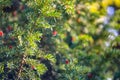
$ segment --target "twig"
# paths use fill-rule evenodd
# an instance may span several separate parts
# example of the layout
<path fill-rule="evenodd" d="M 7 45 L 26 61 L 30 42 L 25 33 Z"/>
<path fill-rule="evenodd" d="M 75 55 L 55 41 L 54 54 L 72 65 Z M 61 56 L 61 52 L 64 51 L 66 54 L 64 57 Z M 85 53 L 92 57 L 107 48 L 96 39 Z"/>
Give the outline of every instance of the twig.
<path fill-rule="evenodd" d="M 22 59 L 18 72 L 17 79 L 18 80 L 20 79 L 18 78 L 20 78 L 23 67 L 23 66 L 25 62 L 26 55 L 24 53 Z"/>

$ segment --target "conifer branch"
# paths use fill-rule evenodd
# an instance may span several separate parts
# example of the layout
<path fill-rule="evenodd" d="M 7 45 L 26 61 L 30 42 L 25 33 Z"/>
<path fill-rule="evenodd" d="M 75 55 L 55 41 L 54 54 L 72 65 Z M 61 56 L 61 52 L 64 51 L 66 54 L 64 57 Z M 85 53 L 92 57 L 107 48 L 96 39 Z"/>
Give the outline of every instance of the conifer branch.
<path fill-rule="evenodd" d="M 23 67 L 23 66 L 25 62 L 26 55 L 24 53 L 22 59 L 20 66 L 19 67 L 19 68 L 17 76 L 17 80 L 19 80 L 19 78 L 20 78 Z"/>

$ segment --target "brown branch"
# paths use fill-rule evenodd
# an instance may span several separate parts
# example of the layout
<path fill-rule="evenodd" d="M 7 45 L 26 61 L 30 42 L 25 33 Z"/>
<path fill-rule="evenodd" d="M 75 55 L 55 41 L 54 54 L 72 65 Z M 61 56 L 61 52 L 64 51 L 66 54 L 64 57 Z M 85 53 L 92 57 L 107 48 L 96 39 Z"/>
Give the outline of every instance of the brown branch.
<path fill-rule="evenodd" d="M 19 68 L 17 76 L 17 80 L 19 80 L 19 78 L 20 78 L 23 67 L 23 66 L 25 62 L 26 55 L 24 53 L 22 59 L 22 60 Z"/>

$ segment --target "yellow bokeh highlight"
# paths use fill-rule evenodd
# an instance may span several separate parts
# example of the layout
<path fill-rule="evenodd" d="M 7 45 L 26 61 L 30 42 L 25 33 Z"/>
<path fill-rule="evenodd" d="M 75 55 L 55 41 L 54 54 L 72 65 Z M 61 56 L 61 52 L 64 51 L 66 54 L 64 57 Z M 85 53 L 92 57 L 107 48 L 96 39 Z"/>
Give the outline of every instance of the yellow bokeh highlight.
<path fill-rule="evenodd" d="M 114 0 L 115 6 L 120 8 L 120 0 Z"/>
<path fill-rule="evenodd" d="M 102 3 L 102 7 L 106 8 L 107 7 L 111 5 L 113 5 L 114 1 L 115 0 L 103 0 Z"/>
<path fill-rule="evenodd" d="M 94 3 L 90 6 L 89 11 L 92 13 L 98 13 L 98 11 L 99 7 L 100 7 L 98 3 Z"/>

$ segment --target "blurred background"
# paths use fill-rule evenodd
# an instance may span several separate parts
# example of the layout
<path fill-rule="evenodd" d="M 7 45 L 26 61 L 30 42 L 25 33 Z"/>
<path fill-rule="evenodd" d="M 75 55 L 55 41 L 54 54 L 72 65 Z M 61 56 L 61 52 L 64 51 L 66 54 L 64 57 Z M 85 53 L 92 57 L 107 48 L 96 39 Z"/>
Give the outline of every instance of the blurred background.
<path fill-rule="evenodd" d="M 0 79 L 9 80 L 16 80 L 16 76 L 21 78 L 20 80 L 120 80 L 120 0 L 45 0 L 47 1 L 41 0 L 12 0 L 12 2 L 8 0 L 4 1 L 5 0 L 0 0 L 0 58 Z M 25 57 L 21 58 L 24 52 L 27 53 Z M 19 66 L 21 62 L 22 67 Z M 19 75 L 17 74 L 19 71 Z M 25 64 L 24 62 L 25 59 Z M 22 71 L 23 68 L 23 73 Z M 21 73 L 21 77 L 20 76 Z"/>

